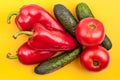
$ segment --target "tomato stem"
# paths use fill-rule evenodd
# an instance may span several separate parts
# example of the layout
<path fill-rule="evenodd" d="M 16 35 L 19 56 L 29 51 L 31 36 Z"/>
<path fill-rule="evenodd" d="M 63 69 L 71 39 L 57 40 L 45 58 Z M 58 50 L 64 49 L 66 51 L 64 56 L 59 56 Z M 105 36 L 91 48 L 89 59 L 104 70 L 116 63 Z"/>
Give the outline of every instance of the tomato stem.
<path fill-rule="evenodd" d="M 92 23 L 90 25 L 89 23 L 89 27 L 91 30 L 95 30 L 96 29 L 96 25 Z"/>
<path fill-rule="evenodd" d="M 99 66 L 99 61 L 97 60 L 93 60 L 93 65 L 95 66 Z"/>

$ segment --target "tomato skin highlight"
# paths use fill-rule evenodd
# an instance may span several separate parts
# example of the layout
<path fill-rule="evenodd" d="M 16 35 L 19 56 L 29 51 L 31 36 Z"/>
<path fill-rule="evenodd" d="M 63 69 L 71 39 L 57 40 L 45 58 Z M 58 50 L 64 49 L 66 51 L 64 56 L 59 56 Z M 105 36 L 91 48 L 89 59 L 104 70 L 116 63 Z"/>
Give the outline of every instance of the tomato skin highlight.
<path fill-rule="evenodd" d="M 104 26 L 100 21 L 94 18 L 92 18 L 88 17 L 90 18 L 85 18 L 81 20 L 78 24 L 76 28 L 76 37 L 80 44 L 84 45 L 85 46 L 95 46 L 101 44 L 104 39 L 105 35 L 105 31 Z"/>
<path fill-rule="evenodd" d="M 104 48 L 100 46 L 95 46 L 93 47 L 89 47 L 85 48 L 80 56 L 80 61 L 83 66 L 88 70 L 93 71 L 95 72 L 100 71 L 104 69 L 108 66 L 110 59 L 110 57 L 108 51 Z"/>

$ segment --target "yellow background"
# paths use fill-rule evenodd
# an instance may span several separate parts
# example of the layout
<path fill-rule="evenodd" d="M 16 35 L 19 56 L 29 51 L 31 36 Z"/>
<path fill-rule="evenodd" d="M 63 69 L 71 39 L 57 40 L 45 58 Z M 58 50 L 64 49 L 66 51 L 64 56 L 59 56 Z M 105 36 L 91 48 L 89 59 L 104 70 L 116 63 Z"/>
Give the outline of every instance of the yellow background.
<path fill-rule="evenodd" d="M 120 0 L 1 0 L 0 3 L 0 80 L 120 80 L 120 36 Z M 26 4 L 37 4 L 48 10 L 48 12 L 50 12 L 53 16 L 53 8 L 55 4 L 60 3 L 66 6 L 73 14 L 76 18 L 75 12 L 75 8 L 78 3 L 81 3 L 79 2 L 84 2 L 88 4 L 96 18 L 97 18 L 104 23 L 105 27 L 106 33 L 110 38 L 113 44 L 113 46 L 111 50 L 109 51 L 111 60 L 109 66 L 104 70 L 100 72 L 90 72 L 84 69 L 79 62 L 79 59 L 74 60 L 73 62 L 58 70 L 52 73 L 44 75 L 38 75 L 34 73 L 34 67 L 37 65 L 24 65 L 20 63 L 17 59 L 15 60 L 10 60 L 6 58 L 6 54 L 9 52 L 16 54 L 16 52 L 20 45 L 22 45 L 26 40 L 27 42 L 28 37 L 23 35 L 24 36 L 21 36 L 16 40 L 13 39 L 12 36 L 15 32 L 19 31 L 15 24 L 14 19 L 15 21 L 15 16 L 11 18 L 12 23 L 11 24 L 7 24 L 6 22 L 7 16 L 11 11 L 19 11 L 19 8 Z"/>

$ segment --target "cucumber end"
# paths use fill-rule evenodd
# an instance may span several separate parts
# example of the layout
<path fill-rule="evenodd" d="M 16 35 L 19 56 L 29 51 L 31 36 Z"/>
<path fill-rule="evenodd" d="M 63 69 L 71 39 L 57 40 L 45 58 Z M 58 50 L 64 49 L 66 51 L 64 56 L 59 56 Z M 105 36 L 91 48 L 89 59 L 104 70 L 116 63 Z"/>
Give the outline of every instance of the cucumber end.
<path fill-rule="evenodd" d="M 35 67 L 34 72 L 37 74 L 42 74 L 40 75 L 46 74 L 45 70 L 44 70 L 41 68 Z"/>

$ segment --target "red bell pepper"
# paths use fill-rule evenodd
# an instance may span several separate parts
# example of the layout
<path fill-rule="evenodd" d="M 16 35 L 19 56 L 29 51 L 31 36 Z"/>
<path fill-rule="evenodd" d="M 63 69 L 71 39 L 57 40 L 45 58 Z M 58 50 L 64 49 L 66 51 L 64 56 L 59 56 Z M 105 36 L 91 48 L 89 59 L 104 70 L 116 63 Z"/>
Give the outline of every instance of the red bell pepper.
<path fill-rule="evenodd" d="M 10 54 L 7 55 L 8 58 L 13 59 L 18 58 L 21 63 L 26 64 L 32 64 L 39 63 L 45 60 L 46 60 L 52 56 L 57 52 L 53 51 L 40 51 L 32 49 L 30 46 L 28 46 L 27 42 L 25 43 L 18 49 L 17 54 L 18 55 L 13 56 Z"/>
<path fill-rule="evenodd" d="M 64 31 L 57 30 L 54 28 L 50 28 L 45 26 L 38 23 L 36 23 L 36 25 L 35 23 L 33 27 L 34 31 L 35 32 L 26 31 L 22 31 L 15 34 L 14 37 L 15 39 L 18 35 L 23 34 L 27 34 L 31 35 L 31 37 L 28 41 L 28 45 L 37 50 L 42 50 L 57 51 L 63 51 L 61 50 L 67 51 L 71 50 L 75 48 L 76 48 L 77 44 L 74 38 Z"/>
<path fill-rule="evenodd" d="M 7 22 L 10 23 L 10 20 L 13 15 L 17 15 L 16 20 L 15 18 L 15 22 L 20 30 L 29 31 L 32 29 L 33 24 L 37 23 L 41 23 L 41 24 L 46 26 L 47 27 L 54 27 L 54 28 L 59 30 L 64 31 L 64 30 L 60 23 L 49 14 L 46 10 L 39 6 L 34 4 L 28 4 L 30 5 L 26 5 L 21 8 L 19 12 L 13 12 L 10 14 L 8 16 Z"/>

